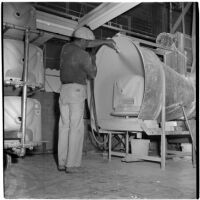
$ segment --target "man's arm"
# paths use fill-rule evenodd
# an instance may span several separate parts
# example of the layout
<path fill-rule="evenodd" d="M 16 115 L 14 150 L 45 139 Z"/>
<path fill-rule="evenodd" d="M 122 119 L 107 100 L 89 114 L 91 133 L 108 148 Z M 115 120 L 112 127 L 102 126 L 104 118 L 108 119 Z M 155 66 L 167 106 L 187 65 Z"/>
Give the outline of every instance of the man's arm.
<path fill-rule="evenodd" d="M 88 42 L 87 44 L 87 48 L 90 48 L 99 47 L 103 45 L 106 45 L 111 48 L 115 50 L 116 51 L 118 51 L 118 49 L 114 40 L 110 39 L 106 39 L 108 40 L 96 40 L 86 41 Z"/>
<path fill-rule="evenodd" d="M 63 46 L 60 53 L 60 64 L 59 62 L 60 65 L 60 69 L 63 65 L 63 52 L 64 46 Z"/>
<path fill-rule="evenodd" d="M 83 64 L 83 69 L 87 74 L 88 78 L 93 79 L 95 78 L 97 73 L 97 69 L 95 61 L 96 60 L 95 55 L 91 56 L 87 55 L 85 55 L 85 58 L 82 64 Z"/>

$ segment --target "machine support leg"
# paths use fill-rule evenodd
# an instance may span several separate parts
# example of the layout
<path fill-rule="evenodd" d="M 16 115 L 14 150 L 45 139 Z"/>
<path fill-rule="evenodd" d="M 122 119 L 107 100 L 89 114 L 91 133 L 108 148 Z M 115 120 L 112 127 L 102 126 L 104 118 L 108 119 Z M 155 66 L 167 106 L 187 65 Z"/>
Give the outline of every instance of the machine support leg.
<path fill-rule="evenodd" d="M 192 163 L 194 168 L 196 168 L 196 156 L 195 145 L 193 142 L 192 147 Z"/>
<path fill-rule="evenodd" d="M 129 152 L 129 133 L 127 131 L 125 138 L 126 136 L 126 154 L 130 153 Z"/>
<path fill-rule="evenodd" d="M 164 170 L 165 170 L 166 154 L 166 142 L 165 127 L 166 116 L 165 111 L 165 99 L 166 93 L 165 76 L 164 71 L 162 68 L 163 82 L 163 97 L 162 102 L 163 100 L 162 105 L 162 128 L 161 143 L 161 169 Z"/>
<path fill-rule="evenodd" d="M 104 146 L 104 151 L 106 151 L 106 142 L 107 144 L 106 139 L 106 134 L 105 133 L 103 137 L 104 139 L 103 138 L 104 143 L 103 148 Z"/>
<path fill-rule="evenodd" d="M 112 146 L 112 133 L 111 132 L 107 135 L 109 135 L 109 145 L 108 156 L 110 162 L 111 160 L 111 152 L 112 148 L 111 150 Z"/>
<path fill-rule="evenodd" d="M 191 137 L 192 143 L 192 159 L 193 167 L 197 166 L 196 165 L 196 148 L 194 140 L 190 126 L 188 120 L 187 116 L 185 112 L 184 106 L 181 104 L 180 105 L 182 109 L 186 124 L 187 127 L 189 131 Z"/>

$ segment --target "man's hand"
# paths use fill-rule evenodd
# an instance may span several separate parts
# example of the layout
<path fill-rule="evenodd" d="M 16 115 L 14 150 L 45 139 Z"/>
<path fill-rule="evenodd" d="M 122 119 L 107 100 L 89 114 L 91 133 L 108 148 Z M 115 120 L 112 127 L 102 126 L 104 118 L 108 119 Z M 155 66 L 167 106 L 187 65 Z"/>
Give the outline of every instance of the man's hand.
<path fill-rule="evenodd" d="M 113 39 L 108 39 L 106 40 L 105 41 L 105 45 L 106 45 L 113 49 L 117 52 L 119 53 L 119 49 L 117 48 L 116 43 Z"/>
<path fill-rule="evenodd" d="M 119 53 L 119 49 L 118 49 L 114 40 L 110 38 L 109 38 L 105 40 L 95 40 L 87 41 L 87 43 L 86 47 L 89 48 L 99 47 L 103 45 L 107 45 L 109 47 L 113 49 L 117 52 Z"/>

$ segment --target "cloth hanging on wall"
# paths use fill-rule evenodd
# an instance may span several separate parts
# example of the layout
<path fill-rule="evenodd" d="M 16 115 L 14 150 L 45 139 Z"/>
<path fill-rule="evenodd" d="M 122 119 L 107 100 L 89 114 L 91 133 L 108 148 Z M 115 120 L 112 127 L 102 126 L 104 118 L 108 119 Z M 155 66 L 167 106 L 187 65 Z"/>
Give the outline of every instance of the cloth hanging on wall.
<path fill-rule="evenodd" d="M 45 71 L 45 91 L 48 92 L 53 92 L 60 93 L 61 82 L 60 79 L 60 70 L 50 69 L 48 67 Z"/>

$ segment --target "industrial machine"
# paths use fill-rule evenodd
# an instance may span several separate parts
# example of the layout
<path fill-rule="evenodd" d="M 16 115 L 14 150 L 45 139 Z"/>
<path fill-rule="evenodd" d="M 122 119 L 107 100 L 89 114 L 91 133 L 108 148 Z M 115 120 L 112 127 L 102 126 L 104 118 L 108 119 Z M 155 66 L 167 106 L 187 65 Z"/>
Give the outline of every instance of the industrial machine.
<path fill-rule="evenodd" d="M 155 135 L 160 135 L 164 138 L 162 142 L 165 142 L 165 135 L 178 135 L 189 134 L 189 132 L 179 131 L 165 131 L 165 126 L 169 121 L 186 120 L 195 117 L 196 104 L 195 89 L 195 79 L 185 74 L 181 74 L 180 71 L 184 66 L 186 67 L 188 58 L 178 48 L 177 43 L 173 42 L 168 46 L 161 42 L 155 44 L 143 41 L 120 34 L 113 38 L 119 50 L 119 54 L 106 46 L 100 48 L 96 55 L 96 62 L 98 70 L 97 76 L 95 79 L 93 95 L 89 94 L 88 101 L 90 102 L 92 95 L 95 99 L 95 108 L 89 103 L 91 109 L 93 113 L 91 123 L 95 131 L 99 130 L 103 134 L 110 134 L 110 141 L 112 138 L 112 134 L 119 133 L 145 133 L 150 136 Z M 171 39 L 168 34 L 161 35 L 165 41 Z M 163 160 L 151 158 L 148 156 L 141 159 L 159 161 Z M 119 155 L 121 154 L 112 152 L 112 155 Z M 123 158 L 128 152 L 121 155 Z M 165 155 L 165 149 L 162 150 Z M 173 35 L 172 38 L 178 37 Z M 127 160 L 131 160 L 128 156 Z"/>
<path fill-rule="evenodd" d="M 124 115 L 132 115 L 132 113 L 140 119 L 147 120 L 153 120 L 158 119 L 161 109 L 162 90 L 163 80 L 164 78 L 166 81 L 166 121 L 177 119 L 183 117 L 181 109 L 177 107 L 177 103 L 182 103 L 185 107 L 188 117 L 194 116 L 195 106 L 195 83 L 189 78 L 177 72 L 172 68 L 161 61 L 157 55 L 151 49 L 140 46 L 137 41 L 126 36 L 121 35 L 113 38 L 120 50 L 120 54 L 105 46 L 99 50 L 96 56 L 97 60 L 96 61 L 98 69 L 98 73 L 95 82 L 95 92 L 97 113 L 99 120 L 113 118 L 113 115 L 118 115 L 119 112 Z M 164 71 L 165 77 L 161 76 Z"/>

